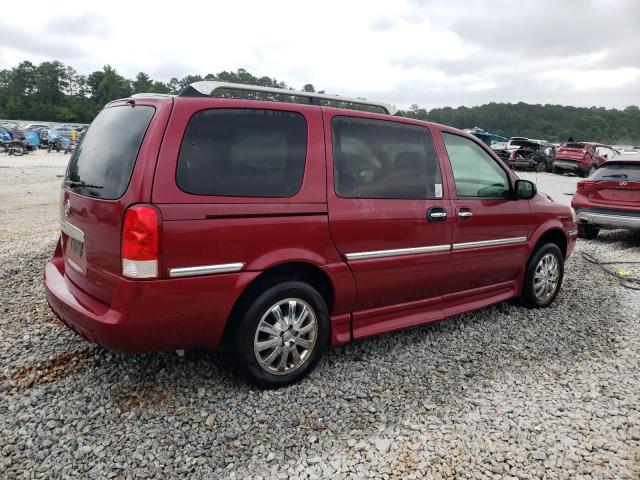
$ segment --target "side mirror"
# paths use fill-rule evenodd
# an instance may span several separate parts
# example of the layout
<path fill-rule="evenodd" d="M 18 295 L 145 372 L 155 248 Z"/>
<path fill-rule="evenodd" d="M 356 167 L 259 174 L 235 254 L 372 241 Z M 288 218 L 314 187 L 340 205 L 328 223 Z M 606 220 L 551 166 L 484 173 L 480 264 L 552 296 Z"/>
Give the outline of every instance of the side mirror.
<path fill-rule="evenodd" d="M 516 180 L 514 188 L 514 195 L 515 199 L 531 199 L 536 195 L 537 191 L 536 185 L 532 182 L 527 180 Z"/>

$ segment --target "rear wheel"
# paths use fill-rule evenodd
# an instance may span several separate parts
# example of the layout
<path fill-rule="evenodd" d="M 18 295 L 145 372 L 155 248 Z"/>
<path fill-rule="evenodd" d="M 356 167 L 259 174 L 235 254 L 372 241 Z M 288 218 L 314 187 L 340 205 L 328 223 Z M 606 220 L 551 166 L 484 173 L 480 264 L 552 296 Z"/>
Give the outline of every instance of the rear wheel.
<path fill-rule="evenodd" d="M 525 279 L 522 294 L 519 301 L 527 308 L 546 308 L 553 302 L 557 295 L 563 280 L 564 268 L 564 259 L 562 253 L 557 245 L 553 243 L 549 243 L 539 246 L 529 260 L 525 274 Z"/>
<path fill-rule="evenodd" d="M 543 161 L 541 161 L 537 163 L 535 168 L 537 172 L 544 172 L 546 169 L 546 163 Z"/>
<path fill-rule="evenodd" d="M 551 169 L 553 174 L 562 174 L 562 171 L 556 167 L 554 166 L 552 166 Z"/>
<path fill-rule="evenodd" d="M 296 382 L 305 377 L 315 366 L 321 357 L 328 343 L 329 337 L 329 317 L 326 305 L 319 292 L 306 283 L 295 281 L 287 281 L 268 288 L 250 303 L 247 309 L 231 328 L 225 343 L 225 354 L 233 370 L 246 380 L 262 388 L 275 388 Z"/>
<path fill-rule="evenodd" d="M 599 229 L 591 225 L 583 224 L 578 224 L 578 237 L 583 239 L 590 240 L 595 239 L 599 232 Z"/>

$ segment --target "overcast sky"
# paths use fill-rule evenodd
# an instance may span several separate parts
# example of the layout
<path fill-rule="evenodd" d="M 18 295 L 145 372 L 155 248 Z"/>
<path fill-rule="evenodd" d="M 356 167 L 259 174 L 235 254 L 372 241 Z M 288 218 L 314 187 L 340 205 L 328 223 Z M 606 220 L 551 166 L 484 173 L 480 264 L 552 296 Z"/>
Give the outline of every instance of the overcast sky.
<path fill-rule="evenodd" d="M 403 107 L 416 103 L 426 107 L 476 105 L 491 102 L 561 103 L 566 105 L 620 107 L 640 103 L 640 0 L 513 0 L 509 1 L 403 0 L 372 1 L 326 0 L 321 2 L 285 1 L 172 2 L 169 9 L 162 3 L 112 0 L 108 2 L 31 1 L 21 9 L 24 21 L 17 21 L 19 3 L 13 2 L 2 9 L 13 14 L 0 16 L 0 68 L 11 68 L 26 59 L 36 62 L 57 59 L 87 74 L 109 63 L 128 78 L 143 70 L 158 80 L 244 68 L 254 74 L 272 76 L 297 89 L 309 82 L 329 93 L 387 101 Z"/>

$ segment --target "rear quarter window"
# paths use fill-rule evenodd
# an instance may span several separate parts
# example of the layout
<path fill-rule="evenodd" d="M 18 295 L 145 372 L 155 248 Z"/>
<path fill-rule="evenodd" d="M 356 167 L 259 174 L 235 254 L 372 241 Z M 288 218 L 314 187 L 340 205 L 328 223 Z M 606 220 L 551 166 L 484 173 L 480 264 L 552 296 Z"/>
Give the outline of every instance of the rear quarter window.
<path fill-rule="evenodd" d="M 64 183 L 66 187 L 79 194 L 104 199 L 116 199 L 121 197 L 127 189 L 139 150 L 147 129 L 155 111 L 154 107 L 139 105 L 134 107 L 130 106 L 121 106 L 106 108 L 98 114 L 76 149 L 68 164 Z"/>
<path fill-rule="evenodd" d="M 291 197 L 300 190 L 304 175 L 307 144 L 307 123 L 303 115 L 294 112 L 258 109 L 210 109 L 198 112 L 190 119 L 181 145 L 176 175 L 176 181 L 179 188 L 187 193 L 201 195 L 243 197 Z"/>

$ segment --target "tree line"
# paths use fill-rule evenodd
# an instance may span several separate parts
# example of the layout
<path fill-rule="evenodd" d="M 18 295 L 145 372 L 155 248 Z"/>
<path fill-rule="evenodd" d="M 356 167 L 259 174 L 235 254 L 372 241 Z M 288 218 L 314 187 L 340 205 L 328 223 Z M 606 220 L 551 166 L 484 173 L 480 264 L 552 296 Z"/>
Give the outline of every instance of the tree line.
<path fill-rule="evenodd" d="M 209 80 L 258 85 L 286 89 L 290 88 L 286 83 L 267 76 L 258 77 L 243 69 L 203 75 L 189 75 L 181 79 L 173 77 L 167 82 L 155 80 L 142 71 L 133 79 L 127 79 L 109 65 L 88 75 L 79 74 L 74 68 L 57 61 L 43 62 L 38 65 L 26 60 L 14 68 L 0 70 L 0 118 L 48 121 L 89 123 L 107 102 L 133 94 L 150 92 L 176 94 L 189 84 L 202 80 Z M 522 136 L 558 141 L 571 138 L 609 143 L 640 144 L 640 109 L 635 104 L 621 110 L 598 107 L 580 107 L 518 103 L 491 103 L 480 106 L 451 108 L 447 107 L 428 110 L 417 105 L 398 113 L 404 116 L 450 125 L 459 128 L 479 127 L 504 136 Z M 306 91 L 315 91 L 313 84 L 306 84 L 301 88 Z"/>

